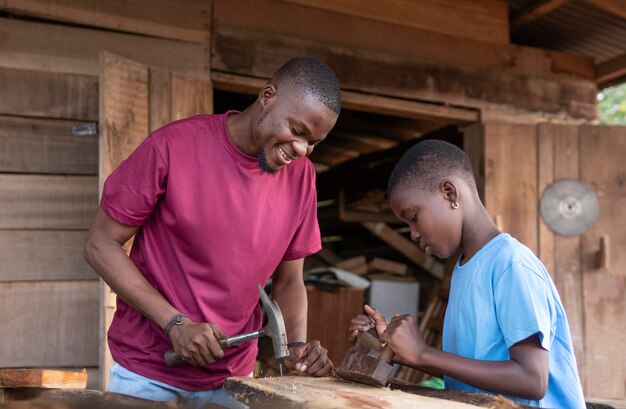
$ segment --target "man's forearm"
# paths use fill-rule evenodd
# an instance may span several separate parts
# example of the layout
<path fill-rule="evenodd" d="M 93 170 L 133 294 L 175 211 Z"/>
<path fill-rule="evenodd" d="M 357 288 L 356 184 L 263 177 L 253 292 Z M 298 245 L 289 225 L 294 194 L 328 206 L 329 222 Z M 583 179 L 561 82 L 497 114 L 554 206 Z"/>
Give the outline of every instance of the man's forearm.
<path fill-rule="evenodd" d="M 308 307 L 306 290 L 301 277 L 299 279 L 295 279 L 283 281 L 274 279 L 272 285 L 272 296 L 278 303 L 284 319 L 289 342 L 300 341 L 307 341 L 307 307 Z"/>

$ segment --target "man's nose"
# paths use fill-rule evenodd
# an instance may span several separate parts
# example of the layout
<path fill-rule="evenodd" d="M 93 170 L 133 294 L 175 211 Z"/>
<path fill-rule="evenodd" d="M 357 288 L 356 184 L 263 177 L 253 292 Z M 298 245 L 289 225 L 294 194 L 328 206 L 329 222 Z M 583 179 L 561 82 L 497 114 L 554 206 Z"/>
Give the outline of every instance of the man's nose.
<path fill-rule="evenodd" d="M 299 157 L 306 156 L 307 152 L 307 142 L 302 140 L 297 141 L 293 142 L 293 146 L 294 152 L 298 158 Z"/>

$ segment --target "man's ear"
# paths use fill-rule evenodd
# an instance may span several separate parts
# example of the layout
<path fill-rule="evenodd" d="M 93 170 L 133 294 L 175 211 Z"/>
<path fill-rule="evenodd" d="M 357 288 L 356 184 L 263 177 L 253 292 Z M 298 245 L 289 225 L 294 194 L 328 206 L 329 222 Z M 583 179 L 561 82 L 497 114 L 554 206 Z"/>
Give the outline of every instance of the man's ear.
<path fill-rule="evenodd" d="M 274 85 L 270 84 L 266 84 L 259 93 L 258 98 L 260 104 L 262 108 L 266 108 L 276 96 L 276 89 Z"/>
<path fill-rule="evenodd" d="M 458 190 L 456 186 L 452 181 L 446 179 L 441 182 L 440 186 L 440 190 L 444 195 L 445 199 L 452 203 L 457 202 L 459 198 L 459 194 Z"/>

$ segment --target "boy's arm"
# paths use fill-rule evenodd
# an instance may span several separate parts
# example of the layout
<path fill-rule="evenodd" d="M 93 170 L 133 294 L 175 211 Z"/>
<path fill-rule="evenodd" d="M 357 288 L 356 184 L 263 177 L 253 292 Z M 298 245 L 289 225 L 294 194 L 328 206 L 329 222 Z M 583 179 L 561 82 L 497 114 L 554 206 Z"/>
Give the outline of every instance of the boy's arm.
<path fill-rule="evenodd" d="M 387 342 L 396 355 L 398 361 L 427 373 L 448 376 L 475 387 L 497 393 L 507 394 L 527 399 L 536 400 L 540 399 L 545 395 L 548 382 L 548 351 L 542 348 L 536 334 L 513 345 L 509 350 L 511 359 L 506 361 L 493 361 L 472 359 L 445 352 L 431 347 L 425 343 L 413 318 L 409 315 L 395 316 L 390 325 L 380 338 L 382 342 Z"/>

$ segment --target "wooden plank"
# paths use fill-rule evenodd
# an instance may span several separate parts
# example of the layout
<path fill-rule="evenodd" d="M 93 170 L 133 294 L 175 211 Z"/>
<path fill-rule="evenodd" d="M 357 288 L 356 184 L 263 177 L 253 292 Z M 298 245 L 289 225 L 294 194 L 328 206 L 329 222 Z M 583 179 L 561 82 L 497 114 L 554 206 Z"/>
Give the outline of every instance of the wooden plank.
<path fill-rule="evenodd" d="M 360 156 L 359 152 L 343 149 L 322 143 L 316 146 L 312 153 L 308 157 L 315 162 L 321 163 L 330 167 L 334 167 L 356 158 Z"/>
<path fill-rule="evenodd" d="M 618 84 L 626 75 L 626 53 L 625 53 L 598 64 L 596 67 L 596 73 L 598 88 L 602 89 L 608 86 Z"/>
<path fill-rule="evenodd" d="M 583 283 L 581 264 L 581 236 L 567 237 L 555 234 L 555 283 L 567 314 L 575 355 L 582 358 L 577 362 L 579 371 L 583 373 L 581 381 L 584 382 L 583 360 L 585 348 L 584 337 Z M 579 150 L 579 137 L 577 127 L 562 125 L 552 127 L 546 125 L 547 131 L 551 133 L 554 139 L 554 180 L 567 179 L 580 179 L 580 160 L 587 155 Z M 540 126 L 540 135 L 543 130 Z"/>
<path fill-rule="evenodd" d="M 540 201 L 545 190 L 555 181 L 555 140 L 554 132 L 559 132 L 562 128 L 558 126 L 550 125 L 540 125 L 538 129 L 538 193 Z M 554 282 L 557 284 L 556 251 L 556 234 L 545 222 L 541 214 L 539 214 L 538 227 L 538 256 L 546 268 Z"/>
<path fill-rule="evenodd" d="M 535 2 L 531 2 L 528 7 L 514 14 L 511 19 L 510 26 L 510 31 L 513 32 L 530 23 L 540 18 L 570 1 L 571 0 L 540 0 Z"/>
<path fill-rule="evenodd" d="M 172 69 L 192 75 L 206 75 L 209 70 L 209 48 L 203 45 L 98 30 L 12 19 L 0 18 L 0 37 L 2 41 L 0 57 L 0 67 L 95 76 L 99 76 L 99 52 L 107 51 L 148 64 L 171 70 Z"/>
<path fill-rule="evenodd" d="M 350 346 L 348 338 L 348 330 L 351 320 L 363 311 L 364 297 L 364 289 L 340 288 L 336 291 L 327 291 L 319 290 L 313 287 L 307 286 L 308 311 L 307 316 L 307 339 L 318 339 L 328 351 L 328 355 L 336 368 Z"/>
<path fill-rule="evenodd" d="M 583 263 L 582 267 L 585 337 L 585 392 L 587 396 L 626 398 L 624 387 L 626 380 L 626 356 L 623 352 L 626 341 L 626 332 L 623 327 L 626 320 L 626 254 L 623 250 L 623 245 L 626 241 L 626 232 L 621 221 L 626 220 L 626 178 L 623 159 L 626 155 L 626 128 L 615 126 L 583 126 L 579 128 L 580 146 L 580 168 L 581 180 L 589 185 L 596 192 L 600 207 L 599 217 L 594 226 L 582 236 L 582 245 Z M 609 267 L 597 265 L 597 256 L 600 247 L 601 236 L 609 235 L 611 246 Z"/>
<path fill-rule="evenodd" d="M 378 270 L 394 274 L 402 275 L 406 275 L 408 272 L 408 267 L 406 264 L 390 260 L 374 257 L 369 263 L 369 267 L 374 270 Z"/>
<path fill-rule="evenodd" d="M 281 1 L 263 0 L 240 0 L 235 2 L 226 0 L 214 0 L 214 31 L 226 28 L 236 28 L 253 32 L 259 32 L 296 39 L 308 39 L 326 47 L 326 53 L 332 47 L 339 47 L 349 50 L 375 50 L 394 55 L 411 56 L 419 60 L 439 63 L 449 66 L 508 73 L 513 76 L 534 77 L 549 79 L 570 79 L 579 78 L 594 81 L 594 59 L 557 52 L 508 44 L 496 44 L 425 31 L 389 23 L 349 16 Z M 241 64 L 251 66 L 254 62 L 247 55 L 234 53 L 231 57 L 237 59 Z M 321 2 L 329 5 L 334 2 L 327 2 Z"/>
<path fill-rule="evenodd" d="M 222 27 L 217 27 L 215 34 L 215 43 L 212 67 L 220 71 L 263 78 L 269 78 L 277 68 L 294 55 L 308 55 L 325 61 L 337 74 L 343 89 L 386 96 L 456 105 L 473 108 L 493 107 L 502 110 L 514 108 L 543 115 L 555 119 L 595 119 L 597 115 L 597 91 L 595 82 L 584 80 L 555 80 L 531 76 L 513 75 L 506 70 L 491 68 L 476 69 L 431 62 L 415 56 L 398 56 L 386 52 L 334 47 L 330 48 L 315 41 Z"/>
<path fill-rule="evenodd" d="M 464 151 L 468 156 L 472 165 L 473 170 L 479 196 L 484 204 L 484 174 L 485 176 L 484 161 L 485 150 L 484 143 L 484 129 L 480 123 L 477 123 L 463 128 L 463 147 Z"/>
<path fill-rule="evenodd" d="M 421 251 L 418 246 L 398 233 L 386 224 L 382 222 L 363 222 L 362 225 L 388 244 L 397 251 L 416 264 L 424 269 L 435 278 L 442 279 L 444 275 L 444 266 L 440 263 L 432 256 L 428 256 Z"/>
<path fill-rule="evenodd" d="M 90 225 L 98 205 L 98 191 L 97 176 L 50 176 L 7 174 L 0 174 L 0 229 L 87 229 Z"/>
<path fill-rule="evenodd" d="M 149 70 L 149 131 L 152 132 L 171 121 L 172 108 L 171 104 L 172 94 L 172 77 L 170 71 L 164 69 L 151 67 Z"/>
<path fill-rule="evenodd" d="M 98 359 L 98 335 L 97 330 L 98 316 L 97 293 L 98 285 L 97 281 L 71 281 L 69 282 L 30 282 L 0 283 L 0 320 L 6 328 L 10 328 L 11 337 L 4 337 L 0 355 L 0 367 L 44 367 L 51 366 L 80 367 L 97 365 Z"/>
<path fill-rule="evenodd" d="M 96 136 L 72 136 L 71 131 L 76 122 L 72 121 L 9 117 L 0 115 L 0 172 L 62 174 L 75 174 L 96 175 L 98 170 L 98 145 Z"/>
<path fill-rule="evenodd" d="M 626 19 L 626 9 L 622 0 L 585 0 L 585 2 L 589 3 L 601 9 L 622 19 Z"/>
<path fill-rule="evenodd" d="M 187 0 L 183 2 L 144 0 L 115 0 L 103 2 L 88 2 L 77 0 L 58 0 L 51 2 L 44 0 L 0 0 L 0 9 L 21 15 L 41 18 L 120 31 L 206 44 L 210 43 L 209 39 L 211 16 L 211 2 L 199 0 Z"/>
<path fill-rule="evenodd" d="M 336 378 L 327 377 L 321 378 L 298 376 L 285 376 L 287 377 L 251 378 L 229 378 L 223 386 L 239 400 L 252 407 L 260 409 L 283 408 L 330 409 L 359 408 L 371 408 L 424 409 L 428 408 L 451 409 L 464 409 L 477 408 L 473 405 L 413 394 L 387 388 L 379 388 L 366 385 L 346 382 Z"/>
<path fill-rule="evenodd" d="M 0 386 L 5 387 L 25 387 L 54 388 L 77 389 L 82 389 L 86 388 L 87 378 L 87 373 L 86 369 L 79 371 L 67 371 L 43 369 L 0 369 Z"/>
<path fill-rule="evenodd" d="M 110 174 L 146 137 L 150 129 L 149 98 L 150 85 L 149 78 L 149 68 L 142 64 L 103 51 L 100 56 L 100 166 L 99 177 L 101 186 Z M 101 388 L 106 389 L 108 385 L 109 372 L 113 362 L 108 346 L 106 335 L 112 321 L 115 310 L 115 295 L 105 282 L 100 280 L 99 292 L 100 296 L 99 358 Z M 156 114 L 155 122 L 163 120 L 162 114 Z M 127 243 L 126 251 L 130 248 Z"/>
<path fill-rule="evenodd" d="M 87 231 L 41 230 L 0 230 L 0 272 L 0 282 L 7 281 L 81 280 L 98 279 L 94 271 L 88 266 L 83 257 L 83 244 Z"/>
<path fill-rule="evenodd" d="M 343 90 L 342 95 L 342 109 L 347 109 L 384 115 L 390 115 L 399 117 L 423 120 L 442 119 L 450 123 L 461 124 L 479 121 L 478 111 L 474 110 L 400 99 Z M 267 79 L 256 78 L 215 71 L 210 75 L 216 89 L 240 93 L 256 95 L 265 84 Z"/>
<path fill-rule="evenodd" d="M 537 131 L 535 125 L 525 125 L 486 123 L 484 127 L 485 165 L 485 182 L 484 203 L 487 210 L 494 220 L 502 219 L 502 229 L 511 234 L 537 254 L 538 246 L 537 219 L 538 215 L 537 172 Z"/>
<path fill-rule="evenodd" d="M 309 7 L 318 8 L 349 16 L 354 16 L 372 20 L 460 37 L 464 37 L 489 42 L 505 44 L 509 43 L 508 7 L 505 1 L 491 0 L 440 1 L 420 2 L 409 0 L 395 0 L 392 5 L 373 0 L 355 2 L 350 0 L 338 0 L 322 2 L 311 0 L 282 0 Z"/>
<path fill-rule="evenodd" d="M 211 81 L 207 79 L 190 78 L 177 73 L 172 74 L 171 116 L 172 120 L 180 119 L 197 114 L 211 114 L 213 111 L 213 90 Z"/>
<path fill-rule="evenodd" d="M 101 166 L 100 175 L 101 186 L 108 175 L 142 142 L 149 132 L 149 70 L 147 66 L 107 53 L 101 53 L 101 75 L 100 87 L 101 91 L 100 110 L 100 162 Z"/>
<path fill-rule="evenodd" d="M 98 77 L 84 75 L 49 73 L 37 71 L 0 68 L 0 87 L 3 91 L 3 96 L 0 100 L 0 114 L 72 119 L 89 121 L 97 120 L 98 104 Z"/>

